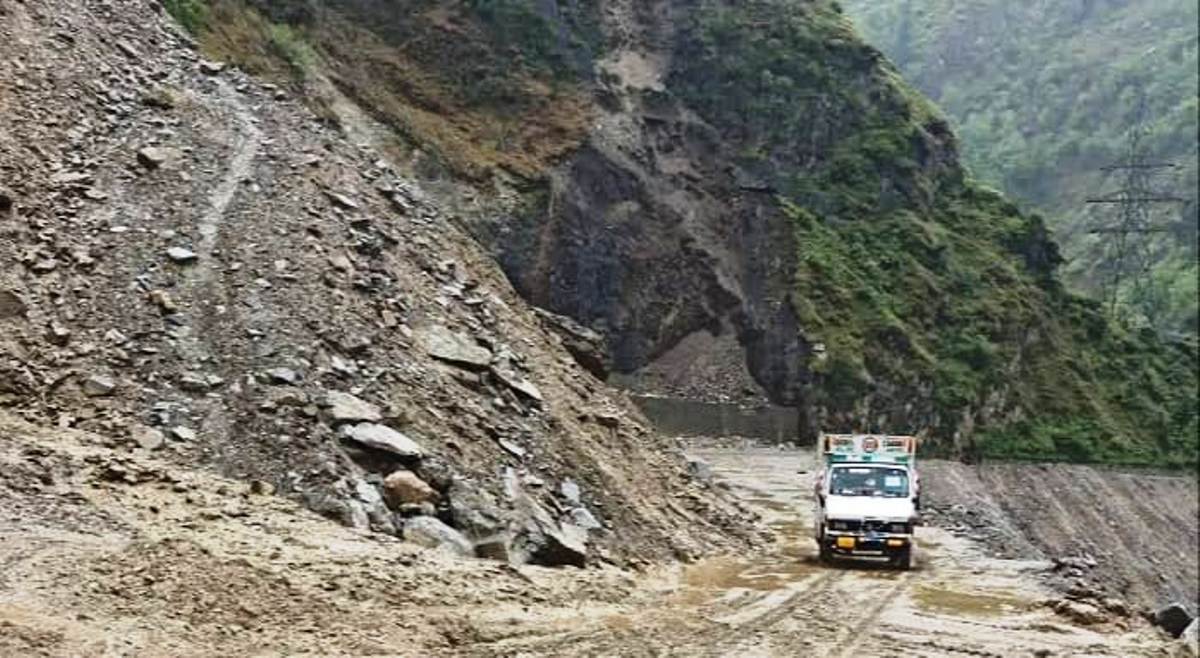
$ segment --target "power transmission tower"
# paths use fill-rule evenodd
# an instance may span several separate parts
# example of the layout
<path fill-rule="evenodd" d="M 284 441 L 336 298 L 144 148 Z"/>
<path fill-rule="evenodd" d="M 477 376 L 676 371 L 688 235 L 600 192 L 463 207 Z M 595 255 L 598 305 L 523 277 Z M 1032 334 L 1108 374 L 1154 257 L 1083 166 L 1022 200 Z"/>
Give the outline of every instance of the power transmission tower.
<path fill-rule="evenodd" d="M 1156 179 L 1164 172 L 1173 170 L 1178 166 L 1170 162 L 1154 162 L 1149 159 L 1145 142 L 1149 132 L 1145 120 L 1145 100 L 1141 99 L 1134 125 L 1129 131 L 1127 152 L 1123 160 L 1100 169 L 1107 173 L 1123 173 L 1122 186 L 1113 193 L 1100 197 L 1087 199 L 1087 203 L 1113 205 L 1117 207 L 1116 223 L 1102 224 L 1089 229 L 1089 233 L 1106 236 L 1102 264 L 1104 275 L 1102 294 L 1110 315 L 1117 316 L 1121 285 L 1131 281 L 1136 299 L 1148 300 L 1156 294 L 1150 276 L 1153 260 L 1151 234 L 1169 232 L 1169 226 L 1153 223 L 1153 211 L 1156 205 L 1187 202 L 1184 198 L 1159 192 Z"/>

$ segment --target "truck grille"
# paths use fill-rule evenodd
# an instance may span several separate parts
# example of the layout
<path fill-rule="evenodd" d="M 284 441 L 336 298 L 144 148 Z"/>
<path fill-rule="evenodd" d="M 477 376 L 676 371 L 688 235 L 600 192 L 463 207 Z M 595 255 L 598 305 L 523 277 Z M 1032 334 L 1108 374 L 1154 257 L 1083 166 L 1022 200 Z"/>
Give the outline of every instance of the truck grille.
<path fill-rule="evenodd" d="M 833 520 L 829 522 L 829 530 L 849 532 L 908 534 L 910 529 L 907 523 L 872 520 L 861 521 L 855 520 Z"/>

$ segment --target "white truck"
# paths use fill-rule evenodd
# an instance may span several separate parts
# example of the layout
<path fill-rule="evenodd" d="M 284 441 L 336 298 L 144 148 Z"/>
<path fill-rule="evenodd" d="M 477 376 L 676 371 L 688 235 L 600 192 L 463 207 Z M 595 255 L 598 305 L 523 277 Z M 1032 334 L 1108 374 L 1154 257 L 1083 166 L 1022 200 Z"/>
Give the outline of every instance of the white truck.
<path fill-rule="evenodd" d="M 857 434 L 824 434 L 817 440 L 817 458 L 821 467 L 815 482 L 816 510 L 814 528 L 821 561 L 830 561 L 838 556 L 886 558 L 892 565 L 905 570 L 912 568 L 914 556 L 914 527 L 919 524 L 919 479 L 915 463 L 917 439 L 912 436 Z"/>

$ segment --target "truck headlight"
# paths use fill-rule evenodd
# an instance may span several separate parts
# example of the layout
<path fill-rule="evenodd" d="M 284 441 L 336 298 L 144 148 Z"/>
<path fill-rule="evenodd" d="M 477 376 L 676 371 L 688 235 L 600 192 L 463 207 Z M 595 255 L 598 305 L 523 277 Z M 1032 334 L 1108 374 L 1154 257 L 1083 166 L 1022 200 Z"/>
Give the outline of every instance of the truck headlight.
<path fill-rule="evenodd" d="M 832 530 L 843 530 L 843 531 L 848 529 L 848 524 L 846 521 L 836 520 L 829 520 L 829 528 Z"/>
<path fill-rule="evenodd" d="M 895 534 L 910 534 L 910 524 L 903 522 L 893 522 L 888 525 L 887 532 Z"/>

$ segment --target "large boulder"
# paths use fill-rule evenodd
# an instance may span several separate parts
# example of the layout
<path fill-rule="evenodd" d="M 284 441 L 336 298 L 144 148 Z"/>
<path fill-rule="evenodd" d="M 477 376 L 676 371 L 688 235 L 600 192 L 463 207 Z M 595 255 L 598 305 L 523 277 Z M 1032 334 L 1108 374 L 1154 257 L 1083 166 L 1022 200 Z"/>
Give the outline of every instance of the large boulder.
<path fill-rule="evenodd" d="M 1157 610 L 1153 617 L 1153 623 L 1163 629 L 1173 637 L 1179 638 L 1193 621 L 1193 617 L 1181 603 L 1173 603 Z"/>
<path fill-rule="evenodd" d="M 403 470 L 398 470 L 387 476 L 383 483 L 384 495 L 387 501 L 393 508 L 398 509 L 405 505 L 419 505 L 423 503 L 436 503 L 440 496 L 437 491 L 411 471 Z"/>

